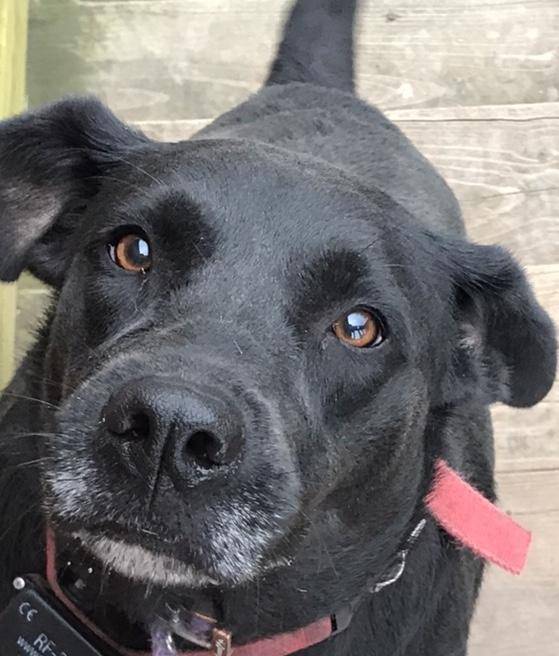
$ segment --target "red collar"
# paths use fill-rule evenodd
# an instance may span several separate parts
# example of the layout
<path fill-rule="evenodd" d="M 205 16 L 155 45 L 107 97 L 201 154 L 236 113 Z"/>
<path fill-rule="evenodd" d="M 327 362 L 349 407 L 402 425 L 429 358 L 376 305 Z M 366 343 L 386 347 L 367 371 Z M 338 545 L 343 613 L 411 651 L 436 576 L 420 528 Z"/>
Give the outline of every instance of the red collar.
<path fill-rule="evenodd" d="M 480 557 L 496 564 L 510 572 L 517 574 L 523 569 L 531 538 L 530 534 L 499 509 L 467 482 L 443 460 L 438 460 L 432 487 L 426 499 L 426 506 L 433 517 L 452 537 Z M 260 639 L 242 646 L 232 646 L 230 633 L 217 627 L 214 619 L 197 616 L 206 626 L 208 637 L 207 649 L 185 652 L 182 656 L 282 656 L 288 656 L 322 642 L 346 629 L 351 621 L 352 610 L 348 607 L 297 630 Z M 47 578 L 56 596 L 85 625 L 114 649 L 124 656 L 138 656 L 137 652 L 127 651 L 108 639 L 68 598 L 58 584 L 55 568 L 55 540 L 50 530 L 47 535 Z M 369 591 L 375 592 L 397 581 L 404 571 L 407 553 L 425 525 L 423 520 L 418 525 L 410 537 L 406 546 L 400 551 L 391 571 Z M 151 656 L 174 656 L 175 652 L 165 646 L 165 636 L 161 636 L 161 645 L 155 646 Z"/>

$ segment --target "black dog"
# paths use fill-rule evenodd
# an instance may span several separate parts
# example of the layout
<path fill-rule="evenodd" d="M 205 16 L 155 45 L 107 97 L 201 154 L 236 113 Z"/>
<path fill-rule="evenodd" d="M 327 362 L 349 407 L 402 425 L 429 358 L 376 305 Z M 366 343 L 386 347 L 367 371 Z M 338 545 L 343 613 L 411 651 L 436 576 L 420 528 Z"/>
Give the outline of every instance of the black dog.
<path fill-rule="evenodd" d="M 535 405 L 549 391 L 555 372 L 555 330 L 513 259 L 503 249 L 466 242 L 459 206 L 445 182 L 393 124 L 353 94 L 352 33 L 354 0 L 299 0 L 294 9 L 265 88 L 185 143 L 157 143 L 127 126 L 93 99 L 67 99 L 0 124 L 0 279 L 11 282 L 26 268 L 53 288 L 53 302 L 34 345 L 2 399 L 0 410 L 1 461 L 0 576 L 2 605 L 7 603 L 15 574 L 44 571 L 46 523 L 62 541 L 73 535 L 104 568 L 109 582 L 94 604 L 97 615 L 114 613 L 123 636 L 133 632 L 167 596 L 186 600 L 193 610 L 210 607 L 239 644 L 305 626 L 349 603 L 355 610 L 350 626 L 338 636 L 300 652 L 310 656 L 460 655 L 466 652 L 468 627 L 482 574 L 481 562 L 452 542 L 430 518 L 409 554 L 404 575 L 376 595 L 368 591 L 370 579 L 382 581 L 422 516 L 436 458 L 443 457 L 493 500 L 493 450 L 488 404 L 497 401 L 521 407 Z"/>

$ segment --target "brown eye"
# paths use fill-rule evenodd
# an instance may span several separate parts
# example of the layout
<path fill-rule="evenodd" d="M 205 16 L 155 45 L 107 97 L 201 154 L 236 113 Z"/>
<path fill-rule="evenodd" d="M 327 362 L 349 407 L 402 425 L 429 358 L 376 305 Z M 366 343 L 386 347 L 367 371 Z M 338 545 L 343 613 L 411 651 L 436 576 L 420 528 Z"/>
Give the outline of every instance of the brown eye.
<path fill-rule="evenodd" d="M 150 269 L 152 263 L 151 250 L 150 246 L 147 240 L 138 234 L 131 233 L 119 237 L 114 243 L 109 245 L 109 254 L 112 260 L 121 268 L 129 272 L 144 273 Z"/>
<path fill-rule="evenodd" d="M 379 321 L 371 311 L 360 308 L 356 308 L 345 314 L 336 321 L 332 326 L 333 331 L 337 338 L 345 344 L 359 348 L 366 348 L 380 344 L 383 338 L 381 325 Z"/>

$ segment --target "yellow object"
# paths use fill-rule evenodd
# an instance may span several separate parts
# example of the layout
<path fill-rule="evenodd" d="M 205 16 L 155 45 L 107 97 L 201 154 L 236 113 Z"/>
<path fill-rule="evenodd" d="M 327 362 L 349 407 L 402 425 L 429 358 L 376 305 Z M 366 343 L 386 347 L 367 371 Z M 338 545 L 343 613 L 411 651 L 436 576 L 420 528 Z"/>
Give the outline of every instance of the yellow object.
<path fill-rule="evenodd" d="M 26 103 L 25 84 L 25 68 L 27 41 L 28 0 L 0 0 L 0 118 L 5 118 L 24 109 Z M 7 384 L 13 372 L 16 316 L 16 284 L 6 285 L 0 284 L 0 389 Z"/>

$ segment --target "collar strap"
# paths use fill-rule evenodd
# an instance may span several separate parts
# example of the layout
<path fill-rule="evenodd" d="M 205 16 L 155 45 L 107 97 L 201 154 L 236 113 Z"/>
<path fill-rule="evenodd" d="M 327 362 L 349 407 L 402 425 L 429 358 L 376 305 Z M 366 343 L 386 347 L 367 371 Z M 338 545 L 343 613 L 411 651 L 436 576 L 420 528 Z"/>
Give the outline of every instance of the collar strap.
<path fill-rule="evenodd" d="M 432 488 L 426 499 L 426 505 L 432 515 L 443 528 L 460 543 L 471 550 L 480 557 L 491 562 L 512 573 L 519 574 L 524 568 L 531 540 L 531 534 L 512 519 L 467 482 L 443 460 L 439 459 L 436 463 L 434 480 Z"/>
<path fill-rule="evenodd" d="M 294 631 L 275 635 L 271 637 L 260 639 L 244 645 L 233 647 L 231 643 L 231 633 L 214 628 L 214 632 L 211 647 L 207 650 L 185 652 L 182 656 L 264 656 L 287 656 L 323 642 L 331 637 L 340 633 L 348 627 L 352 616 L 352 612 L 349 607 L 337 613 L 321 619 L 307 626 Z M 175 656 L 176 652 L 171 650 L 166 651 L 162 644 L 154 644 L 153 656 Z"/>
<path fill-rule="evenodd" d="M 470 548 L 475 554 L 496 564 L 513 573 L 519 573 L 524 566 L 531 538 L 530 534 L 494 505 L 456 472 L 443 460 L 439 458 L 435 465 L 435 475 L 432 487 L 425 500 L 426 506 L 439 525 L 464 546 Z M 288 656 L 322 642 L 344 631 L 350 624 L 354 610 L 360 601 L 358 597 L 353 604 L 297 630 L 279 634 L 239 646 L 233 646 L 231 632 L 218 628 L 214 619 L 191 613 L 205 630 L 206 640 L 200 640 L 200 633 L 194 632 L 182 633 L 182 637 L 202 646 L 202 650 L 185 652 L 183 656 Z M 47 578 L 56 596 L 87 627 L 124 656 L 146 656 L 124 649 L 110 640 L 76 607 L 59 586 L 55 569 L 56 545 L 52 531 L 47 530 Z M 405 570 L 407 556 L 427 522 L 423 518 L 411 533 L 405 545 L 398 553 L 394 561 L 382 578 L 369 581 L 366 592 L 376 593 L 397 581 Z M 151 656 L 178 656 L 173 646 L 171 629 L 176 629 L 175 634 L 181 635 L 180 627 L 172 625 L 156 632 Z"/>

